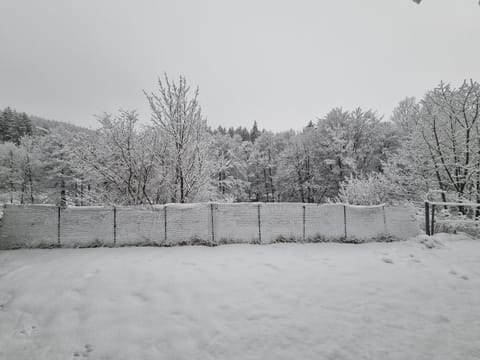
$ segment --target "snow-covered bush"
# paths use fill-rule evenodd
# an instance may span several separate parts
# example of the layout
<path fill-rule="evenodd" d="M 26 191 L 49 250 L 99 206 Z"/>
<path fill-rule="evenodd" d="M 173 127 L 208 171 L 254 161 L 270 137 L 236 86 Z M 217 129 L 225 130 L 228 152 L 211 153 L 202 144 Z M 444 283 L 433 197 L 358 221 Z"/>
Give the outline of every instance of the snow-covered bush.
<path fill-rule="evenodd" d="M 373 173 L 365 176 L 355 177 L 352 175 L 343 182 L 340 187 L 339 193 L 336 200 L 338 202 L 355 205 L 376 205 L 386 203 L 391 203 L 392 195 L 398 193 L 397 185 L 395 184 L 384 175 L 377 173 Z"/>

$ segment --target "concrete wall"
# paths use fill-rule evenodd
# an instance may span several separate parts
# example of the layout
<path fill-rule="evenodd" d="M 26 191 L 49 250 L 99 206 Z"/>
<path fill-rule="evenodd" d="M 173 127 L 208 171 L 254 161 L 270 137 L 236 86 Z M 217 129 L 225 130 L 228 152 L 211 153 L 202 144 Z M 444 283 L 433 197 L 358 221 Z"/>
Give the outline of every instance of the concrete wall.
<path fill-rule="evenodd" d="M 58 246 L 69 247 L 145 245 L 173 245 L 197 243 L 215 244 L 237 242 L 271 243 L 278 241 L 369 241 L 388 236 L 403 239 L 416 235 L 419 231 L 413 207 L 355 206 L 337 204 L 265 203 L 203 203 L 199 204 L 170 204 L 152 207 L 73 207 L 65 209 L 46 205 L 5 205 L 3 223 L 0 232 L 0 245 L 2 249 Z"/>
<path fill-rule="evenodd" d="M 216 210 L 214 213 L 215 232 L 214 233 L 215 241 L 220 243 L 245 242 L 248 238 L 250 242 L 259 242 L 258 204 L 250 203 L 236 203 L 232 204 L 220 203 L 215 205 Z"/>
<path fill-rule="evenodd" d="M 165 243 L 165 206 L 156 206 L 151 208 L 123 207 L 117 207 L 115 210 L 116 223 L 115 234 L 115 245 L 119 246 L 147 244 L 158 245 Z"/>
<path fill-rule="evenodd" d="M 113 208 L 93 207 L 73 207 L 64 209 L 60 211 L 60 244 L 72 247 L 88 247 L 98 245 L 113 246 L 114 242 L 113 230 L 114 216 Z"/>
<path fill-rule="evenodd" d="M 271 243 L 280 240 L 303 240 L 303 204 L 297 203 L 266 203 L 260 205 L 260 215 L 261 243 Z"/>
<path fill-rule="evenodd" d="M 354 238 L 359 240 L 363 240 L 379 238 L 388 233 L 385 222 L 384 211 L 384 206 L 346 206 L 346 228 L 347 238 Z"/>
<path fill-rule="evenodd" d="M 310 204 L 305 204 L 305 235 L 306 239 L 311 241 L 318 240 L 338 240 L 345 239 L 345 206 L 341 204 L 328 204 L 324 205 Z"/>
<path fill-rule="evenodd" d="M 0 249 L 24 247 L 46 247 L 58 245 L 58 208 L 53 206 L 45 206 L 39 205 L 26 207 L 11 205 L 5 205 L 0 234 Z"/>
<path fill-rule="evenodd" d="M 166 212 L 166 245 L 174 245 L 193 240 L 196 241 L 201 241 L 210 242 L 212 237 L 211 205 L 206 203 L 202 203 L 198 204 L 169 204 L 165 206 Z"/>

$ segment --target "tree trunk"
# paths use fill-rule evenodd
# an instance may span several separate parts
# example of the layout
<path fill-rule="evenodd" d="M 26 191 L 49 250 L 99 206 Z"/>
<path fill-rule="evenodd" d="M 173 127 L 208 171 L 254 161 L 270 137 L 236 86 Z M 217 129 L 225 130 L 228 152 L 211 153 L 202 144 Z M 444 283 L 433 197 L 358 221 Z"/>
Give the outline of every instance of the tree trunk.
<path fill-rule="evenodd" d="M 84 206 L 84 186 L 83 181 L 81 181 L 80 188 L 80 206 Z"/>
<path fill-rule="evenodd" d="M 272 196 L 272 200 L 274 203 L 275 199 L 275 192 L 273 184 L 273 180 L 271 167 L 269 165 L 269 174 L 270 184 L 270 188 Z"/>
<path fill-rule="evenodd" d="M 264 175 L 264 184 L 266 195 L 266 201 L 269 202 L 269 192 L 267 179 L 267 175 L 266 168 L 263 169 Z"/>
<path fill-rule="evenodd" d="M 30 165 L 29 166 L 28 177 L 30 192 L 30 196 L 31 204 L 34 204 L 34 191 L 33 180 L 32 171 Z"/>
<path fill-rule="evenodd" d="M 60 206 L 63 208 L 65 208 L 67 204 L 66 195 L 66 185 L 64 177 L 64 169 L 62 169 L 61 172 L 61 187 L 60 202 Z"/>

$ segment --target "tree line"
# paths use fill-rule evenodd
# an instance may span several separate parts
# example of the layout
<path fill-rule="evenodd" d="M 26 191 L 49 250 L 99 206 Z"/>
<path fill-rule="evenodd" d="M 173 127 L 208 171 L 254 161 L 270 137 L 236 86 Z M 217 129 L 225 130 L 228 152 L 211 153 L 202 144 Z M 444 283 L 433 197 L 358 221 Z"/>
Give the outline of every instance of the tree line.
<path fill-rule="evenodd" d="M 20 143 L 20 139 L 25 136 L 32 136 L 32 122 L 29 116 L 25 113 L 19 113 L 11 108 L 7 107 L 0 112 L 0 142 L 12 142 L 18 145 Z"/>
<path fill-rule="evenodd" d="M 136 111 L 120 111 L 116 114 L 104 114 L 98 117 L 100 128 L 95 131 L 69 126 L 53 126 L 43 131 L 35 131 L 35 125 L 27 132 L 9 130 L 6 138 L 3 129 L 17 127 L 17 121 L 2 121 L 2 137 L 0 147 L 0 201 L 26 203 L 54 203 L 62 205 L 122 204 L 127 205 L 151 205 L 172 202 L 223 201 L 228 202 L 251 201 L 285 201 L 318 203 L 337 201 L 359 204 L 374 204 L 396 201 L 417 201 L 433 190 L 440 190 L 445 198 L 466 199 L 480 203 L 480 85 L 472 80 L 455 87 L 442 83 L 426 93 L 422 99 L 407 98 L 399 103 L 390 119 L 383 119 L 373 110 L 335 108 L 315 121 L 311 121 L 300 131 L 273 132 L 259 129 L 256 121 L 250 130 L 244 127 L 211 129 L 205 121 L 199 101 L 199 88 L 191 89 L 184 76 L 175 81 L 165 76 L 159 79 L 157 91 L 144 93 L 151 110 L 150 123 L 142 124 Z"/>

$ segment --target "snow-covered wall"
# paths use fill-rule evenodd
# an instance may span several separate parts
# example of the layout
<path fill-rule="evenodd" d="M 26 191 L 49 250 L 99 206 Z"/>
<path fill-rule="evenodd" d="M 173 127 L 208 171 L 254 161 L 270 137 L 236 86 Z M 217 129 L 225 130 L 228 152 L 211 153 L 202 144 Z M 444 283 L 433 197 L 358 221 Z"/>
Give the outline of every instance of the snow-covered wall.
<path fill-rule="evenodd" d="M 355 238 L 359 240 L 365 240 L 380 237 L 389 232 L 386 228 L 384 206 L 346 206 L 346 237 Z"/>
<path fill-rule="evenodd" d="M 283 240 L 303 240 L 303 204 L 295 203 L 267 203 L 259 205 L 260 213 L 260 225 L 261 243 L 271 243 L 280 239 Z"/>
<path fill-rule="evenodd" d="M 169 204 L 165 206 L 166 214 L 166 245 L 174 245 L 193 240 L 210 242 L 212 237 L 211 205 L 206 203 L 201 203 L 197 204 Z"/>
<path fill-rule="evenodd" d="M 232 204 L 220 203 L 214 205 L 215 210 L 214 215 L 214 235 L 215 241 L 219 243 L 242 242 L 246 242 L 246 239 L 251 242 L 259 242 L 258 204 L 250 203 L 240 203 Z"/>
<path fill-rule="evenodd" d="M 156 206 L 152 208 L 120 207 L 115 208 L 115 223 L 114 233 L 115 245 L 119 246 L 149 244 L 163 244 L 165 241 L 165 206 Z"/>
<path fill-rule="evenodd" d="M 202 203 L 198 204 L 170 204 L 152 207 L 73 207 L 65 209 L 46 205 L 5 205 L 3 223 L 0 229 L 0 248 L 39 247 L 61 246 L 70 247 L 144 245 L 173 245 L 195 243 L 217 244 L 235 242 L 270 243 L 280 241 L 367 241 L 388 236 L 403 239 L 416 235 L 419 231 L 414 207 L 364 206 L 354 206 L 337 204 L 264 203 Z"/>
<path fill-rule="evenodd" d="M 60 244 L 72 247 L 87 247 L 97 245 L 113 246 L 114 242 L 113 231 L 114 213 L 112 208 L 94 207 L 72 207 L 60 210 Z"/>
<path fill-rule="evenodd" d="M 16 248 L 21 247 L 46 247 L 58 245 L 58 208 L 54 206 L 41 205 L 27 206 L 5 205 L 2 226 L 0 230 L 0 249 Z"/>
<path fill-rule="evenodd" d="M 305 236 L 306 240 L 340 240 L 345 238 L 345 206 L 341 204 L 328 204 L 324 205 L 310 204 L 305 204 Z"/>

